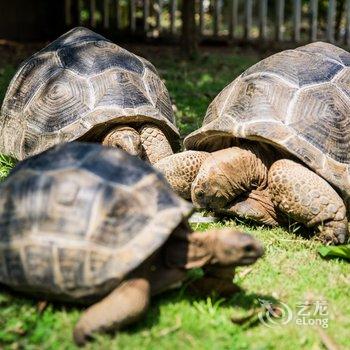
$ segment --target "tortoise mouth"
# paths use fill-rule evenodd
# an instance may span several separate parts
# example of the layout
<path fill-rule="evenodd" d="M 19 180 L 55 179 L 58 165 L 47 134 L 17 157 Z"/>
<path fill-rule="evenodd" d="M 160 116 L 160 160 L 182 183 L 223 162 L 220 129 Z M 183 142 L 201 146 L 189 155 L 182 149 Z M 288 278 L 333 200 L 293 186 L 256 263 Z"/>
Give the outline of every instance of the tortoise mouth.
<path fill-rule="evenodd" d="M 210 211 L 213 211 L 217 213 L 229 213 L 230 208 L 236 203 L 236 199 L 231 201 L 227 202 L 227 200 L 223 198 L 208 199 L 205 195 L 197 196 L 192 196 L 192 200 L 193 204 L 196 209 L 202 209 Z"/>
<path fill-rule="evenodd" d="M 262 255 L 263 254 L 256 254 L 255 256 L 251 256 L 242 258 L 239 262 L 238 267 L 239 265 L 244 266 L 254 264 Z"/>

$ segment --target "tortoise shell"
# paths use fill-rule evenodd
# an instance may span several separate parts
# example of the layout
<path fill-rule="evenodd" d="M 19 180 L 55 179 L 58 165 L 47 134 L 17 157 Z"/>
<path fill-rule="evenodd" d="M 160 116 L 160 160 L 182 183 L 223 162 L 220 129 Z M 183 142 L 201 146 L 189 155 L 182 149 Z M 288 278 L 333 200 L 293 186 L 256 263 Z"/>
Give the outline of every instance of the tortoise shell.
<path fill-rule="evenodd" d="M 53 299 L 77 301 L 94 298 L 104 295 L 114 289 L 126 275 L 164 244 L 173 231 L 191 213 L 191 206 L 173 193 L 163 177 L 147 164 L 125 152 L 91 143 L 72 142 L 60 145 L 20 163 L 0 187 L 0 282 L 16 290 L 38 294 L 43 294 Z"/>
<path fill-rule="evenodd" d="M 165 133 L 172 144 L 176 144 L 179 135 L 176 127 L 169 94 L 153 65 L 146 60 L 129 52 L 99 35 L 85 28 L 75 28 L 63 35 L 23 63 L 13 78 L 8 88 L 1 111 L 0 126 L 0 152 L 21 159 L 40 152 L 58 143 L 81 139 L 93 138 L 96 142 L 114 124 L 121 123 L 125 124 L 151 122 L 157 124 Z"/>
<path fill-rule="evenodd" d="M 280 52 L 261 61 L 245 71 L 222 91 L 209 106 L 201 128 L 188 136 L 184 142 L 187 149 L 191 149 L 212 151 L 234 145 L 241 138 L 269 143 L 295 156 L 341 191 L 345 200 L 349 201 L 350 189 L 350 54 L 344 50 L 328 43 L 317 42 L 291 50 Z"/>

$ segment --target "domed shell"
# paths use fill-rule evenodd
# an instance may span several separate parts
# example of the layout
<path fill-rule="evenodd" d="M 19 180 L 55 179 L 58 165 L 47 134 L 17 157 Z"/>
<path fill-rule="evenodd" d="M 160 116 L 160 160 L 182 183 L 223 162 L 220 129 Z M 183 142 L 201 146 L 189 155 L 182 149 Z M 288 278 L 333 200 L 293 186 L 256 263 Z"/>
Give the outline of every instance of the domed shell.
<path fill-rule="evenodd" d="M 191 205 L 175 195 L 161 175 L 146 163 L 119 150 L 95 144 L 73 142 L 58 146 L 22 162 L 12 172 L 6 181 L 0 185 L 0 283 L 7 285 L 16 290 L 45 295 L 54 299 L 67 300 L 77 300 L 105 295 L 118 285 L 124 277 L 164 244 L 173 231 L 191 212 Z"/>
<path fill-rule="evenodd" d="M 109 130 L 112 124 L 123 123 L 138 125 L 147 122 L 155 123 L 164 131 L 171 143 L 176 144 L 179 135 L 176 127 L 169 94 L 153 65 L 146 60 L 129 52 L 99 35 L 85 28 L 76 28 L 63 35 L 23 63 L 12 80 L 7 91 L 1 111 L 0 124 L 0 153 L 9 154 L 19 159 L 38 153 L 56 144 L 79 139 L 97 139 Z"/>
<path fill-rule="evenodd" d="M 350 54 L 344 50 L 328 43 L 317 42 L 291 50 L 280 52 L 261 61 L 247 70 L 224 89 L 209 106 L 201 128 L 188 136 L 184 141 L 187 149 L 207 150 L 211 151 L 231 146 L 235 143 L 235 138 L 241 138 L 269 143 L 294 155 L 341 191 L 345 200 L 349 201 L 350 191 Z"/>

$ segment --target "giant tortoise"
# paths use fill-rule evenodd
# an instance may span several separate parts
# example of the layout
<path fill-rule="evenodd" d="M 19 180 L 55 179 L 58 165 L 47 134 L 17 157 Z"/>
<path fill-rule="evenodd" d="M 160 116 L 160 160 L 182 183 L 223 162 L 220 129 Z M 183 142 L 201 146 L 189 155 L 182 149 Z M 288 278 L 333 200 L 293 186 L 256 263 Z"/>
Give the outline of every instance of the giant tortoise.
<path fill-rule="evenodd" d="M 173 192 L 162 176 L 146 163 L 122 151 L 92 143 L 73 142 L 57 146 L 43 153 L 29 158 L 20 163 L 0 186 L 0 283 L 6 285 L 15 290 L 48 299 L 93 304 L 84 313 L 75 328 L 74 337 L 77 344 L 83 344 L 94 332 L 118 329 L 133 322 L 146 311 L 151 295 L 157 294 L 186 280 L 186 269 L 203 267 L 206 274 L 200 283 L 202 289 L 214 287 L 227 293 L 236 290 L 232 280 L 233 266 L 253 264 L 262 254 L 262 247 L 252 236 L 229 228 L 204 232 L 192 232 L 186 220 L 193 207 Z"/>
<path fill-rule="evenodd" d="M 36 154 L 56 144 L 73 140 L 98 141 L 106 145 L 119 147 L 134 155 L 140 155 L 152 163 L 172 153 L 172 147 L 176 147 L 179 135 L 175 123 L 168 91 L 153 65 L 145 59 L 133 54 L 86 28 L 75 28 L 60 37 L 24 62 L 20 67 L 9 85 L 0 114 L 0 153 L 9 154 L 20 160 Z"/>
<path fill-rule="evenodd" d="M 268 57 L 248 69 L 224 89 L 209 106 L 202 127 L 188 136 L 184 142 L 188 151 L 161 160 L 157 166 L 165 175 L 176 191 L 186 198 L 191 198 L 197 206 L 228 212 L 264 223 L 274 225 L 286 220 L 286 216 L 309 227 L 318 227 L 321 241 L 344 244 L 348 236 L 348 223 L 346 213 L 350 203 L 350 53 L 329 43 L 317 42 L 291 50 L 287 50 Z"/>

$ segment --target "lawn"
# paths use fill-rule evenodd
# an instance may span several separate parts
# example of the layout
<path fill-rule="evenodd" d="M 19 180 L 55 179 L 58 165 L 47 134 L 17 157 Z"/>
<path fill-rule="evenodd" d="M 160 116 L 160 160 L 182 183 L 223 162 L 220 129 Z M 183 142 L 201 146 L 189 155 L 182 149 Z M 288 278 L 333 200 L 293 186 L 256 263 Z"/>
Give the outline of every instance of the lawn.
<path fill-rule="evenodd" d="M 189 294 L 185 286 L 179 290 L 168 292 L 154 299 L 149 311 L 143 320 L 114 337 L 106 335 L 98 336 L 94 342 L 88 345 L 88 349 L 215 349 L 324 349 L 323 342 L 332 341 L 337 343 L 339 349 L 350 349 L 349 339 L 350 321 L 350 264 L 340 260 L 322 260 L 317 253 L 319 244 L 316 240 L 303 238 L 300 227 L 291 226 L 287 229 L 270 229 L 234 220 L 219 223 L 194 225 L 194 229 L 205 230 L 213 226 L 233 226 L 249 232 L 263 242 L 266 254 L 254 267 L 237 268 L 235 282 L 245 290 L 227 299 L 221 299 L 214 293 L 206 298 L 200 298 Z M 241 54 L 232 50 L 219 49 L 204 53 L 195 61 L 190 63 L 178 60 L 170 48 L 139 48 L 135 51 L 142 52 L 156 65 L 165 81 L 176 107 L 176 117 L 183 136 L 198 127 L 209 103 L 222 88 L 241 72 L 261 58 L 250 53 Z M 2 291 L 0 295 L 0 349 L 73 349 L 71 331 L 81 312 L 79 308 L 50 304 L 43 310 L 38 302 Z M 286 318 L 276 319 L 266 325 L 259 321 L 260 299 L 287 304 L 293 317 L 287 324 Z M 14 62 L 0 61 L 0 101 L 3 96 L 9 80 L 15 71 Z M 0 157 L 0 176 L 6 176 L 8 169 L 14 164 L 5 157 Z M 322 319 L 328 321 L 327 329 L 311 325 Z M 253 315 L 251 319 L 244 321 L 249 315 Z M 298 322 L 307 323 L 301 326 Z"/>

